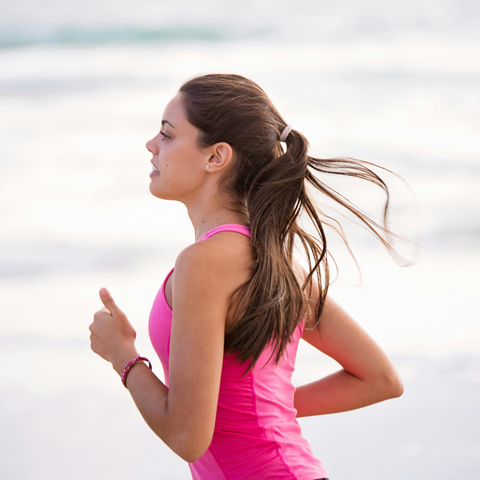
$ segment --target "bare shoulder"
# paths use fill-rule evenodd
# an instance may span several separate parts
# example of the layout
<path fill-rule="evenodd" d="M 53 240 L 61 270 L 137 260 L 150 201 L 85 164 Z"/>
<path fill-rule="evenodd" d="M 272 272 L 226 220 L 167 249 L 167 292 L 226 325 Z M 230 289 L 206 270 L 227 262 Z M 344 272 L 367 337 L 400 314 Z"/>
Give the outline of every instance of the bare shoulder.
<path fill-rule="evenodd" d="M 253 259 L 253 254 L 249 238 L 236 232 L 229 232 L 227 231 L 218 233 L 209 238 L 190 245 L 180 252 L 175 263 L 175 271 L 178 266 L 201 267 L 206 267 L 210 266 L 216 269 L 217 273 L 222 271 L 230 276 L 234 277 L 237 268 L 244 266 L 251 266 Z"/>
<path fill-rule="evenodd" d="M 235 232 L 218 232 L 209 238 L 190 245 L 180 252 L 175 263 L 175 274 L 172 297 L 183 297 L 182 292 L 186 286 L 186 282 L 198 282 L 198 289 L 202 287 L 208 290 L 223 307 L 228 311 L 232 304 L 231 296 L 239 286 L 250 278 L 252 274 L 251 267 L 253 260 L 253 253 L 249 237 Z"/>

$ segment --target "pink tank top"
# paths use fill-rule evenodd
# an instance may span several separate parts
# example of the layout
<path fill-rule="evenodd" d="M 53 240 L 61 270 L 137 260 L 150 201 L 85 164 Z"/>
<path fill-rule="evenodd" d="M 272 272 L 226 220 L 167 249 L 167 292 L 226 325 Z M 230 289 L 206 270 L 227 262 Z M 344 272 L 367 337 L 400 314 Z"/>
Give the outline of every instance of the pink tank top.
<path fill-rule="evenodd" d="M 235 354 L 224 355 L 214 434 L 211 444 L 201 458 L 189 465 L 194 480 L 233 480 L 240 479 L 311 480 L 328 477 L 319 460 L 315 458 L 308 443 L 302 436 L 300 427 L 296 419 L 296 411 L 293 405 L 294 387 L 291 381 L 298 344 L 305 324 L 301 322 L 293 334 L 293 342 L 289 343 L 283 359 L 276 366 L 273 359 L 266 365 L 272 349 L 267 347 L 252 370 L 242 378 L 247 365 L 234 362 Z M 172 267 L 155 298 L 149 317 L 149 333 L 152 344 L 160 359 L 164 370 L 166 386 L 169 386 L 169 352 L 172 311 L 165 298 L 165 284 L 172 271 Z M 250 227 L 234 224 L 225 224 L 208 231 L 198 242 L 222 231 L 234 231 L 250 237 Z"/>

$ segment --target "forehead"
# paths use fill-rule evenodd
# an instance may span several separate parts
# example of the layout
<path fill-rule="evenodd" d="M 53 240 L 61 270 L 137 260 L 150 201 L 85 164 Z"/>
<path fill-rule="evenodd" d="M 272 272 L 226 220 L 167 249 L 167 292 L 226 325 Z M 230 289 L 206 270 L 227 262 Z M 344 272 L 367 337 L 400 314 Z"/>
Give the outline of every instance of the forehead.
<path fill-rule="evenodd" d="M 181 98 L 181 94 L 178 94 L 170 100 L 167 104 L 164 111 L 163 115 L 163 119 L 167 120 L 175 126 L 175 129 L 185 125 L 185 123 L 188 123 L 184 114 L 182 101 Z"/>

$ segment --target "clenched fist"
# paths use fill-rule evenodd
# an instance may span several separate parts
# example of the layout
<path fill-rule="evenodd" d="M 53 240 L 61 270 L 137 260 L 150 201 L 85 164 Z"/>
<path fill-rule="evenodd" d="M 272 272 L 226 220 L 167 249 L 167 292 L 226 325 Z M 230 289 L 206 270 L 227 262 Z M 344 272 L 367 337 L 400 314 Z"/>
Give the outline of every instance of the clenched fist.
<path fill-rule="evenodd" d="M 94 322 L 88 327 L 91 332 L 90 338 L 92 350 L 106 360 L 112 363 L 113 367 L 120 375 L 124 366 L 128 361 L 137 356 L 137 352 L 134 343 L 136 337 L 136 333 L 126 316 L 117 306 L 107 289 L 103 288 L 99 292 L 104 308 L 94 313 Z"/>

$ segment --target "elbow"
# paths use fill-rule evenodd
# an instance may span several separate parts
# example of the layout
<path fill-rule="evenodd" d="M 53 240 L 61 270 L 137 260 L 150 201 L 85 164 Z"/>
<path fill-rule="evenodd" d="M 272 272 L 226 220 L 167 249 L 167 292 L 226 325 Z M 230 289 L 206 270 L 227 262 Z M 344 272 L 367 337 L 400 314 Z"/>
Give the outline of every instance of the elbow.
<path fill-rule="evenodd" d="M 180 457 L 185 461 L 189 463 L 193 463 L 197 461 L 197 460 L 201 458 L 208 448 L 208 446 L 205 448 L 194 448 L 188 447 L 180 453 L 179 454 Z"/>
<path fill-rule="evenodd" d="M 398 380 L 397 385 L 396 385 L 394 390 L 393 391 L 393 398 L 399 397 L 403 395 L 404 391 L 404 385 L 400 377 Z"/>
<path fill-rule="evenodd" d="M 170 448 L 185 461 L 189 463 L 192 463 L 200 459 L 209 447 L 213 438 L 213 434 L 209 436 L 200 434 L 185 434 L 178 438 Z"/>
<path fill-rule="evenodd" d="M 393 372 L 384 379 L 384 383 L 385 391 L 387 399 L 400 397 L 404 392 L 404 385 L 402 380 L 400 376 L 397 372 Z"/>

